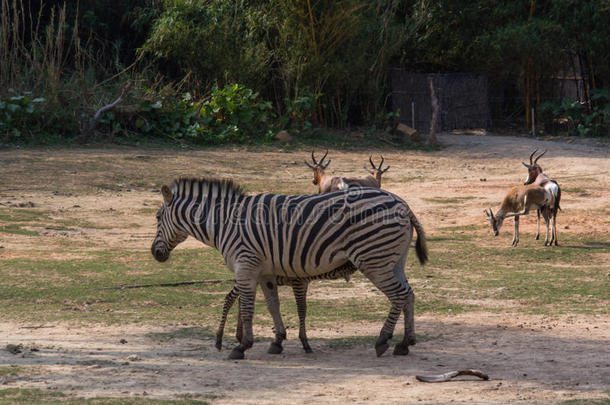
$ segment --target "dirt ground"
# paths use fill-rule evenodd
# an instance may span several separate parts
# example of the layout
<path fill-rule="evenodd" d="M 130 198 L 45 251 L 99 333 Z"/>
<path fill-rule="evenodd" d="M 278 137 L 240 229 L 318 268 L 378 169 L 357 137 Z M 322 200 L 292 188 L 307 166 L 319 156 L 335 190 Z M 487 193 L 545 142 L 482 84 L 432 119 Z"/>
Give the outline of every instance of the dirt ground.
<path fill-rule="evenodd" d="M 608 398 L 610 386 L 610 316 L 579 315 L 548 317 L 531 315 L 478 313 L 449 316 L 416 315 L 417 333 L 436 338 L 416 344 L 407 357 L 375 356 L 373 347 L 335 348 L 313 341 L 314 354 L 304 354 L 292 330 L 282 355 L 268 355 L 266 342 L 257 342 L 243 361 L 227 361 L 228 350 L 217 352 L 210 339 L 178 338 L 158 342 L 149 335 L 154 332 L 166 332 L 197 325 L 81 325 L 56 322 L 25 324 L 0 319 L 0 346 L 23 344 L 23 352 L 15 355 L 0 349 L 0 365 L 29 366 L 27 376 L 0 376 L 0 388 L 21 387 L 55 390 L 82 397 L 107 396 L 204 399 L 216 404 L 337 403 L 555 403 L 572 399 Z M 302 168 L 303 151 L 245 152 L 239 149 L 173 152 L 146 150 L 0 151 L 3 175 L 0 190 L 0 203 L 5 206 L 31 202 L 56 216 L 95 225 L 68 236 L 75 255 L 86 254 L 87 249 L 148 249 L 154 232 L 154 215 L 145 210 L 159 206 L 159 185 L 179 175 L 209 174 L 221 169 L 223 176 L 256 183 L 264 190 L 267 174 L 257 168 L 264 164 L 314 192 L 309 173 Z M 441 135 L 445 148 L 437 152 L 403 151 L 382 153 L 391 167 L 383 187 L 405 198 L 429 234 L 442 227 L 485 224 L 483 207 L 497 207 L 508 186 L 522 183 L 527 171 L 518 162 L 526 160 L 533 149 L 549 150 L 539 164 L 563 186 L 562 211 L 558 217 L 559 241 L 564 233 L 592 233 L 607 238 L 610 233 L 610 146 L 596 141 L 572 143 L 497 136 Z M 0 257 L 27 257 L 30 251 L 52 250 L 66 244 L 65 230 L 45 230 L 53 235 L 41 246 L 37 238 L 0 234 Z M 382 319 L 372 323 L 344 323 L 332 329 L 308 328 L 310 339 L 378 334 Z M 491 376 L 489 382 L 467 377 L 441 384 L 418 383 L 414 375 L 439 373 L 465 368 L 479 368 Z M 331 151 L 335 174 L 362 173 L 363 153 Z M 92 161 L 117 168 L 112 176 L 82 169 Z M 521 235 L 534 233 L 535 218 L 531 216 L 522 220 Z M 35 178 L 21 174 L 29 161 L 43 167 Z M 509 244 L 513 225 L 506 225 L 502 235 L 489 243 Z M 458 198 L 458 204 L 431 204 L 433 199 Z M 257 336 L 271 336 L 268 328 L 254 327 Z M 182 248 L 198 247 L 195 242 L 187 242 Z M 161 177 L 151 172 L 151 161 Z"/>

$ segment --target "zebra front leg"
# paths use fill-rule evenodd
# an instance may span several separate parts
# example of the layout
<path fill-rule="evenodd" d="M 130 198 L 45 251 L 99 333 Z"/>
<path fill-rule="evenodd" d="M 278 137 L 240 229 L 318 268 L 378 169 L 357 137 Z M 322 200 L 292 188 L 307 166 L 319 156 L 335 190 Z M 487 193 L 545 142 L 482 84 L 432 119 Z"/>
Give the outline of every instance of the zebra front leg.
<path fill-rule="evenodd" d="M 253 273 L 236 271 L 237 287 L 240 295 L 239 299 L 240 317 L 242 326 L 238 328 L 238 334 L 241 329 L 242 333 L 240 343 L 230 352 L 229 359 L 243 359 L 245 356 L 245 351 L 253 346 L 253 337 L 252 324 L 254 309 L 256 289 L 257 284 L 255 275 Z"/>
<path fill-rule="evenodd" d="M 235 336 L 237 343 L 241 342 L 243 335 L 243 326 L 241 314 L 241 302 L 238 305 L 238 310 L 236 328 L 236 332 Z M 241 301 L 241 297 L 240 300 Z"/>
<path fill-rule="evenodd" d="M 308 285 L 308 281 L 296 279 L 292 285 L 293 291 L 295 298 L 299 320 L 299 338 L 306 353 L 312 353 L 313 351 L 310 346 L 307 338 L 305 321 L 306 317 L 307 304 L 306 300 Z"/>
<path fill-rule="evenodd" d="M 235 301 L 239 294 L 236 286 L 234 286 L 231 291 L 227 294 L 225 298 L 225 302 L 223 308 L 222 316 L 216 335 L 216 342 L 215 347 L 220 351 L 222 347 L 222 343 L 225 325 L 227 318 L 228 313 Z"/>
<path fill-rule="evenodd" d="M 286 338 L 286 331 L 281 317 L 279 299 L 277 288 L 274 277 L 272 278 L 266 278 L 260 281 L 260 284 L 263 291 L 268 309 L 273 319 L 274 325 L 275 341 L 271 343 L 267 353 L 271 354 L 280 354 L 283 350 L 282 343 Z"/>
<path fill-rule="evenodd" d="M 514 236 L 512 242 L 512 246 L 515 247 L 518 245 L 519 239 L 519 216 L 515 216 L 514 221 Z"/>

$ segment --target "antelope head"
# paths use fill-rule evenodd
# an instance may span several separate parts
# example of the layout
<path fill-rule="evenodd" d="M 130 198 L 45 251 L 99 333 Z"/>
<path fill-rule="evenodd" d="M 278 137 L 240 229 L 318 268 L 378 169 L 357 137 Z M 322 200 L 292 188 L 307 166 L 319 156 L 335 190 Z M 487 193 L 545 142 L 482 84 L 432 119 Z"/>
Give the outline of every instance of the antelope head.
<path fill-rule="evenodd" d="M 529 160 L 531 164 L 522 163 L 528 170 L 528 175 L 524 183 L 526 185 L 533 183 L 536 179 L 543 171 L 541 167 L 537 163 L 538 159 L 543 156 L 546 152 L 546 150 L 535 158 L 533 161 L 533 158 L 538 149 L 536 149 L 530 156 Z"/>
<path fill-rule="evenodd" d="M 365 167 L 367 166 L 363 167 L 377 180 L 380 188 L 381 186 L 381 180 L 382 174 L 389 170 L 390 166 L 388 166 L 384 169 L 382 169 L 382 166 L 384 162 L 384 159 L 382 155 L 381 157 L 381 161 L 379 165 L 380 166 L 376 166 L 372 160 L 372 156 L 369 157 L 369 162 L 371 166 L 371 168 Z"/>
<path fill-rule="evenodd" d="M 324 161 L 328 153 L 328 149 L 323 157 L 318 161 L 315 158 L 313 150 L 311 156 L 313 165 L 306 161 L 305 162 L 306 165 L 313 170 L 314 177 L 313 182 L 314 185 L 319 185 L 324 175 L 324 170 L 327 168 L 331 161 L 330 158 L 325 164 Z"/>
<path fill-rule="evenodd" d="M 489 211 L 485 210 L 484 211 L 492 227 L 493 232 L 494 236 L 498 236 L 500 228 L 501 228 L 503 223 L 504 217 L 502 216 L 494 216 L 493 212 L 491 208 L 489 208 Z"/>

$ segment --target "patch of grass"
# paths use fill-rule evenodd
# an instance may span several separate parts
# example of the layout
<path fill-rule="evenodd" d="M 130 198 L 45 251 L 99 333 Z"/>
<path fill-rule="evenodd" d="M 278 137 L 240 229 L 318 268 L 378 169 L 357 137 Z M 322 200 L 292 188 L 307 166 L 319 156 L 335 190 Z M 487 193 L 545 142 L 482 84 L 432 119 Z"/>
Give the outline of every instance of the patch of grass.
<path fill-rule="evenodd" d="M 473 196 L 458 196 L 456 197 L 439 197 L 423 198 L 423 200 L 434 203 L 443 204 L 456 204 L 465 201 L 477 198 Z"/>
<path fill-rule="evenodd" d="M 44 214 L 36 210 L 21 208 L 10 208 L 0 207 L 0 221 L 5 222 L 37 222 L 49 220 L 50 218 Z"/>
<path fill-rule="evenodd" d="M 23 368 L 18 366 L 10 365 L 12 366 L 0 366 L 0 377 L 10 376 L 14 376 L 19 374 L 23 372 Z"/>
<path fill-rule="evenodd" d="M 562 187 L 562 193 L 576 194 L 579 196 L 583 197 L 590 196 L 590 194 L 586 189 L 579 187 Z"/>
<path fill-rule="evenodd" d="M 14 224 L 10 224 L 8 225 L 0 225 L 0 231 L 1 233 L 10 234 L 20 235 L 31 236 L 39 236 L 38 232 L 25 229 L 24 230 L 21 226 Z"/>
<path fill-rule="evenodd" d="M 528 240 L 527 236 L 522 233 L 519 248 L 510 247 L 510 235 L 506 236 L 507 245 L 497 246 L 484 243 L 490 239 L 456 237 L 455 233 L 447 234 L 443 232 L 430 241 L 430 264 L 425 267 L 414 265 L 408 266 L 407 275 L 415 278 L 414 288 L 417 298 L 416 311 L 451 312 L 486 310 L 494 312 L 503 311 L 503 307 L 492 303 L 511 301 L 508 311 L 517 307 L 520 311 L 539 314 L 560 314 L 571 313 L 606 314 L 610 311 L 604 304 L 610 297 L 607 287 L 607 273 L 604 269 L 602 256 L 610 253 L 610 244 L 588 236 L 567 234 L 559 241 L 564 245 L 559 247 L 544 247 L 541 241 Z M 480 305 L 456 306 L 455 302 L 465 300 L 480 301 Z"/>
<path fill-rule="evenodd" d="M 73 397 L 61 392 L 46 391 L 35 389 L 9 388 L 0 390 L 0 405 L 17 404 L 47 404 L 52 405 L 59 404 L 66 405 L 88 404 L 95 405 L 172 405 L 177 404 L 200 405 L 209 404 L 206 401 L 184 398 L 177 400 L 163 400 L 140 398 L 123 397 L 115 398 L 102 397 L 98 398 L 87 398 Z"/>
<path fill-rule="evenodd" d="M 64 231 L 73 232 L 77 230 L 77 229 L 70 227 L 63 226 L 59 225 L 55 226 L 48 226 L 44 228 L 48 230 L 59 231 Z"/>
<path fill-rule="evenodd" d="M 41 321 L 70 320 L 111 323 L 152 322 L 184 322 L 206 326 L 202 328 L 188 328 L 153 337 L 157 339 L 188 338 L 209 339 L 220 318 L 226 293 L 231 289 L 233 276 L 226 267 L 220 254 L 212 249 L 182 249 L 174 252 L 168 262 L 161 264 L 155 261 L 148 251 L 88 251 L 86 256 L 60 260 L 45 258 L 7 258 L 0 261 L 0 312 L 5 318 L 23 321 Z M 497 238 L 490 238 L 486 229 L 475 225 L 464 227 L 446 227 L 428 238 L 430 262 L 425 266 L 419 265 L 413 250 L 409 254 L 406 274 L 416 293 L 416 314 L 430 313 L 447 314 L 482 311 L 498 312 L 519 310 L 527 313 L 546 314 L 584 313 L 589 314 L 608 314 L 607 270 L 603 264 L 610 250 L 609 235 L 560 235 L 561 247 L 545 247 L 531 236 L 522 232 L 520 245 L 516 249 L 510 246 L 511 232 L 504 232 Z M 336 288 L 340 296 L 327 299 L 323 296 L 310 296 L 308 303 L 308 326 L 325 326 L 354 321 L 383 322 L 389 310 L 389 302 L 383 294 L 358 296 L 364 282 L 374 288 L 360 272 L 353 276 L 354 282 L 316 281 L 313 287 Z M 137 284 L 153 284 L 207 279 L 227 279 L 227 283 L 132 289 L 100 290 L 104 287 Z M 282 313 L 287 326 L 298 327 L 296 307 L 290 287 L 280 287 Z M 260 291 L 256 302 L 255 323 L 259 325 L 273 325 Z M 230 316 L 227 327 L 234 325 L 237 303 Z M 71 252 L 74 246 L 65 246 L 66 251 Z"/>

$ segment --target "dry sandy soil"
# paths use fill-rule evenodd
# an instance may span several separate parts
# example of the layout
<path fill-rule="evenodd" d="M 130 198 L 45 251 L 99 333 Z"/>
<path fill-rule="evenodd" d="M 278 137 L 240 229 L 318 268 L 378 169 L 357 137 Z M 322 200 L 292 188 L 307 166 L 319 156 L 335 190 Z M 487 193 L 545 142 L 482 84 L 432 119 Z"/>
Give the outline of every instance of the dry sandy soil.
<path fill-rule="evenodd" d="M 183 338 L 161 342 L 150 337 L 150 332 L 165 332 L 195 325 L 78 325 L 63 323 L 22 324 L 0 320 L 0 345 L 24 344 L 24 352 L 16 355 L 0 350 L 0 365 L 28 365 L 28 376 L 0 376 L 0 388 L 23 387 L 57 390 L 78 396 L 135 396 L 153 398 L 203 398 L 215 404 L 338 403 L 555 403 L 571 399 L 607 398 L 610 387 L 610 319 L 608 315 L 547 317 L 530 315 L 477 313 L 452 316 L 415 316 L 419 334 L 436 337 L 417 344 L 406 358 L 387 354 L 377 359 L 372 347 L 334 348 L 314 343 L 312 356 L 303 353 L 293 330 L 281 356 L 266 354 L 267 343 L 257 343 L 244 361 L 226 361 L 228 351 L 216 352 L 210 339 Z M 174 152 L 119 150 L 101 150 L 0 152 L 3 173 L 0 200 L 3 205 L 31 201 L 56 216 L 87 221 L 99 226 L 69 236 L 76 255 L 88 249 L 122 248 L 146 251 L 151 241 L 155 216 L 141 209 L 159 206 L 158 186 L 178 175 L 199 175 L 223 170 L 223 176 L 249 179 L 261 191 L 274 186 L 258 168 L 263 163 L 297 184 L 306 184 L 307 191 L 314 192 L 309 173 L 302 169 L 303 151 L 246 152 L 240 149 Z M 572 143 L 492 136 L 441 135 L 445 148 L 437 152 L 382 152 L 392 167 L 384 187 L 406 198 L 430 234 L 441 227 L 484 223 L 483 206 L 497 207 L 508 185 L 521 183 L 526 171 L 520 164 L 534 148 L 549 149 L 541 164 L 567 190 L 562 199 L 563 210 L 558 218 L 560 243 L 562 233 L 598 233 L 606 238 L 610 233 L 610 147 L 596 142 Z M 60 232 L 42 244 L 17 235 L 2 235 L 0 257 L 27 256 L 30 249 L 38 251 L 66 245 Z M 344 323 L 333 329 L 309 329 L 310 338 L 319 338 L 377 334 L 382 323 Z M 478 368 L 489 374 L 490 382 L 467 377 L 441 384 L 418 383 L 414 375 L 446 372 L 464 368 Z M 331 151 L 335 173 L 346 174 L 363 165 L 363 153 Z M 459 204 L 445 207 L 425 199 L 462 197 Z M 115 169 L 111 176 L 83 169 L 93 161 L 105 170 Z M 534 232 L 535 218 L 522 219 L 522 235 Z M 511 225 L 493 243 L 510 243 Z M 22 174 L 29 161 L 40 169 L 35 176 Z M 270 336 L 269 329 L 255 328 L 255 335 Z M 586 193 L 576 191 L 587 182 Z M 189 242 L 184 249 L 199 246 Z"/>

